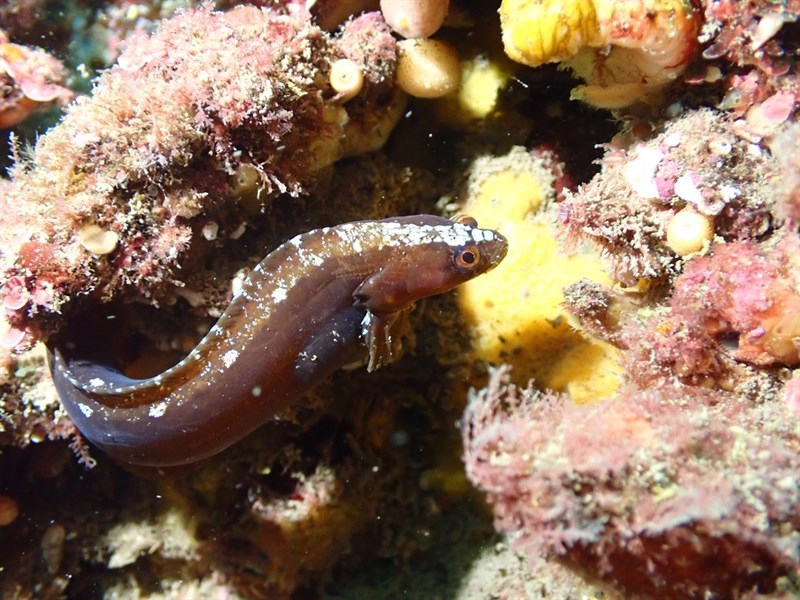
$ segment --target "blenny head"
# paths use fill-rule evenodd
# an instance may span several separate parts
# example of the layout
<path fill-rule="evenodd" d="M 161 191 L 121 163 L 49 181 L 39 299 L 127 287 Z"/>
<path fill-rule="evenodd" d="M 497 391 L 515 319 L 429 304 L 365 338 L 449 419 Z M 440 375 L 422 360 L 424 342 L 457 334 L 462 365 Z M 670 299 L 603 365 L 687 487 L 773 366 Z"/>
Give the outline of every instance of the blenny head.
<path fill-rule="evenodd" d="M 355 292 L 356 304 L 368 308 L 374 312 L 391 312 L 401 310 L 420 299 L 446 292 L 477 276 L 487 272 L 499 264 L 507 254 L 507 239 L 494 230 L 479 228 L 474 218 L 463 216 L 454 221 L 434 215 L 417 215 L 405 217 L 397 217 L 381 221 L 383 244 L 392 250 L 381 269 L 367 278 Z"/>
<path fill-rule="evenodd" d="M 414 245 L 427 252 L 428 257 L 437 261 L 442 268 L 453 271 L 453 275 L 459 280 L 455 285 L 487 272 L 499 264 L 506 256 L 508 245 L 506 238 L 493 229 L 481 229 L 474 218 L 464 215 L 458 217 L 453 220 L 433 215 L 416 215 L 407 217 L 398 217 L 393 220 L 404 226 L 406 236 Z M 421 268 L 425 267 L 425 263 L 417 265 Z M 459 278 L 455 274 L 460 274 L 464 278 Z M 432 262 L 426 266 L 433 266 Z"/>
<path fill-rule="evenodd" d="M 479 228 L 476 220 L 469 216 L 463 215 L 456 218 L 454 227 L 462 226 L 467 229 L 472 241 L 464 244 L 456 249 L 453 256 L 454 265 L 457 270 L 461 270 L 472 277 L 482 274 L 494 268 L 505 258 L 508 248 L 507 239 L 495 230 Z"/>

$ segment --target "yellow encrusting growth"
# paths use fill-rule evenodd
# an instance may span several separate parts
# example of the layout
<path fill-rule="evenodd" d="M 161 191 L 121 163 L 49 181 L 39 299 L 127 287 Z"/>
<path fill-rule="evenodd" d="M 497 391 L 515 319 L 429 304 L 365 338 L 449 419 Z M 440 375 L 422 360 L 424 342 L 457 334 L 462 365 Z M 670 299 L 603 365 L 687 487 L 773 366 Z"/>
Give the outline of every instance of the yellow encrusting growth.
<path fill-rule="evenodd" d="M 697 48 L 701 19 L 690 0 L 627 0 L 623 2 L 612 0 L 503 0 L 500 10 L 503 41 L 506 54 L 515 61 L 534 67 L 551 62 L 559 62 L 587 83 L 573 90 L 572 99 L 579 99 L 598 107 L 612 109 L 624 107 L 638 101 L 655 102 L 660 100 L 664 88 L 682 73 Z"/>
<path fill-rule="evenodd" d="M 497 229 L 509 239 L 509 252 L 503 263 L 493 271 L 462 286 L 459 291 L 459 305 L 471 325 L 474 351 L 478 358 L 496 364 L 505 362 L 514 366 L 513 376 L 520 382 L 533 377 L 539 387 L 569 393 L 576 402 L 588 402 L 610 396 L 617 389 L 622 371 L 617 350 L 572 328 L 562 307 L 564 287 L 582 278 L 589 278 L 604 284 L 611 284 L 598 256 L 583 253 L 565 254 L 554 234 L 553 217 L 553 177 L 544 160 L 531 156 L 524 148 L 514 148 L 508 156 L 475 161 L 464 212 L 474 217 L 481 226 Z"/>
<path fill-rule="evenodd" d="M 474 118 L 485 118 L 494 110 L 500 92 L 507 82 L 509 77 L 508 71 L 497 61 L 487 59 L 481 56 L 462 64 L 462 82 L 457 95 L 460 108 Z"/>
<path fill-rule="evenodd" d="M 461 125 L 489 117 L 495 109 L 500 93 L 508 82 L 511 71 L 507 65 L 494 58 L 489 58 L 484 55 L 479 55 L 461 61 L 461 82 L 458 90 L 454 93 L 437 100 L 436 114 L 441 121 L 450 125 Z"/>
<path fill-rule="evenodd" d="M 549 374 L 549 383 L 548 387 L 565 392 L 577 402 L 588 402 L 609 397 L 616 391 L 625 370 L 620 362 L 620 352 L 609 344 L 600 340 L 583 339 L 583 342 L 564 352 Z"/>
<path fill-rule="evenodd" d="M 511 59 L 532 66 L 564 60 L 574 55 L 583 47 L 589 45 L 598 46 L 599 28 L 593 0 L 579 0 L 564 2 L 533 0 L 504 0 L 499 11 L 503 32 L 503 41 L 506 52 Z"/>

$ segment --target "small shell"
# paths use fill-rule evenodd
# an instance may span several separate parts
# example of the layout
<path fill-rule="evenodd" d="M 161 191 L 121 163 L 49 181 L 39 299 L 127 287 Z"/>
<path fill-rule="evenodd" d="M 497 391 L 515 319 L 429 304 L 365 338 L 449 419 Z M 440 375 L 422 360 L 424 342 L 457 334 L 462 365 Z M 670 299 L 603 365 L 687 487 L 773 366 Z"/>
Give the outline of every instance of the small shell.
<path fill-rule="evenodd" d="M 95 224 L 89 224 L 82 227 L 78 232 L 78 237 L 84 248 L 93 254 L 98 255 L 103 255 L 111 253 L 116 247 L 119 241 L 119 236 L 116 232 L 105 230 Z"/>

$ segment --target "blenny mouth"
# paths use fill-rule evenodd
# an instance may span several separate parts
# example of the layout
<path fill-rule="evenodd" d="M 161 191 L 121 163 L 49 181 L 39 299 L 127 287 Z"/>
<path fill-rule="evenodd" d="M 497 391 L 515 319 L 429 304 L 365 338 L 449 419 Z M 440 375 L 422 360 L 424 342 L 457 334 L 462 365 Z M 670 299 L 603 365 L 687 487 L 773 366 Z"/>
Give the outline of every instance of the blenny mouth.
<path fill-rule="evenodd" d="M 508 241 L 503 235 L 493 230 L 486 231 L 492 231 L 494 238 L 481 244 L 481 250 L 486 257 L 487 266 L 484 272 L 491 270 L 501 263 L 506 256 L 508 251 Z"/>

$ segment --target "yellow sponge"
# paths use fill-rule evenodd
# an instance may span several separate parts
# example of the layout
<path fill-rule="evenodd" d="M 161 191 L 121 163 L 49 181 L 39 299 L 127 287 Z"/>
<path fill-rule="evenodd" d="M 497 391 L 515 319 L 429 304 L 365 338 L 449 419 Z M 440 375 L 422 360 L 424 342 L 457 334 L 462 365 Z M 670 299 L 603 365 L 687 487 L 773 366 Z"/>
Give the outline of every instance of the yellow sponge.
<path fill-rule="evenodd" d="M 520 382 L 533 376 L 538 386 L 568 393 L 578 402 L 586 402 L 610 396 L 616 389 L 622 372 L 617 349 L 572 329 L 562 307 L 564 287 L 582 278 L 588 278 L 609 285 L 610 281 L 598 256 L 587 253 L 566 254 L 561 248 L 554 234 L 553 176 L 546 160 L 533 156 L 522 148 L 516 148 L 508 155 L 500 158 L 480 159 L 474 165 L 464 212 L 475 218 L 482 227 L 496 228 L 509 239 L 508 257 L 495 270 L 462 286 L 459 292 L 459 303 L 472 329 L 474 352 L 479 358 L 495 364 L 506 362 L 514 366 L 513 376 Z"/>
<path fill-rule="evenodd" d="M 500 10 L 503 44 L 507 55 L 515 61 L 534 67 L 548 62 L 558 62 L 587 83 L 573 90 L 571 98 L 582 100 L 597 107 L 615 109 L 641 101 L 662 102 L 664 89 L 682 73 L 691 60 L 697 48 L 702 19 L 690 0 L 525 0 L 503 0 Z"/>
<path fill-rule="evenodd" d="M 599 29 L 595 7 L 593 0 L 577 0 L 564 2 L 543 0 L 503 0 L 500 9 L 504 45 L 507 55 L 514 60 L 530 66 L 538 66 L 545 63 L 562 61 L 573 56 L 583 47 L 600 45 L 598 38 Z"/>
<path fill-rule="evenodd" d="M 461 62 L 461 83 L 458 91 L 438 100 L 436 107 L 436 114 L 440 121 L 449 125 L 458 126 L 477 120 L 486 118 L 495 110 L 500 92 L 507 83 L 510 71 L 505 61 L 489 59 L 482 54 Z"/>

